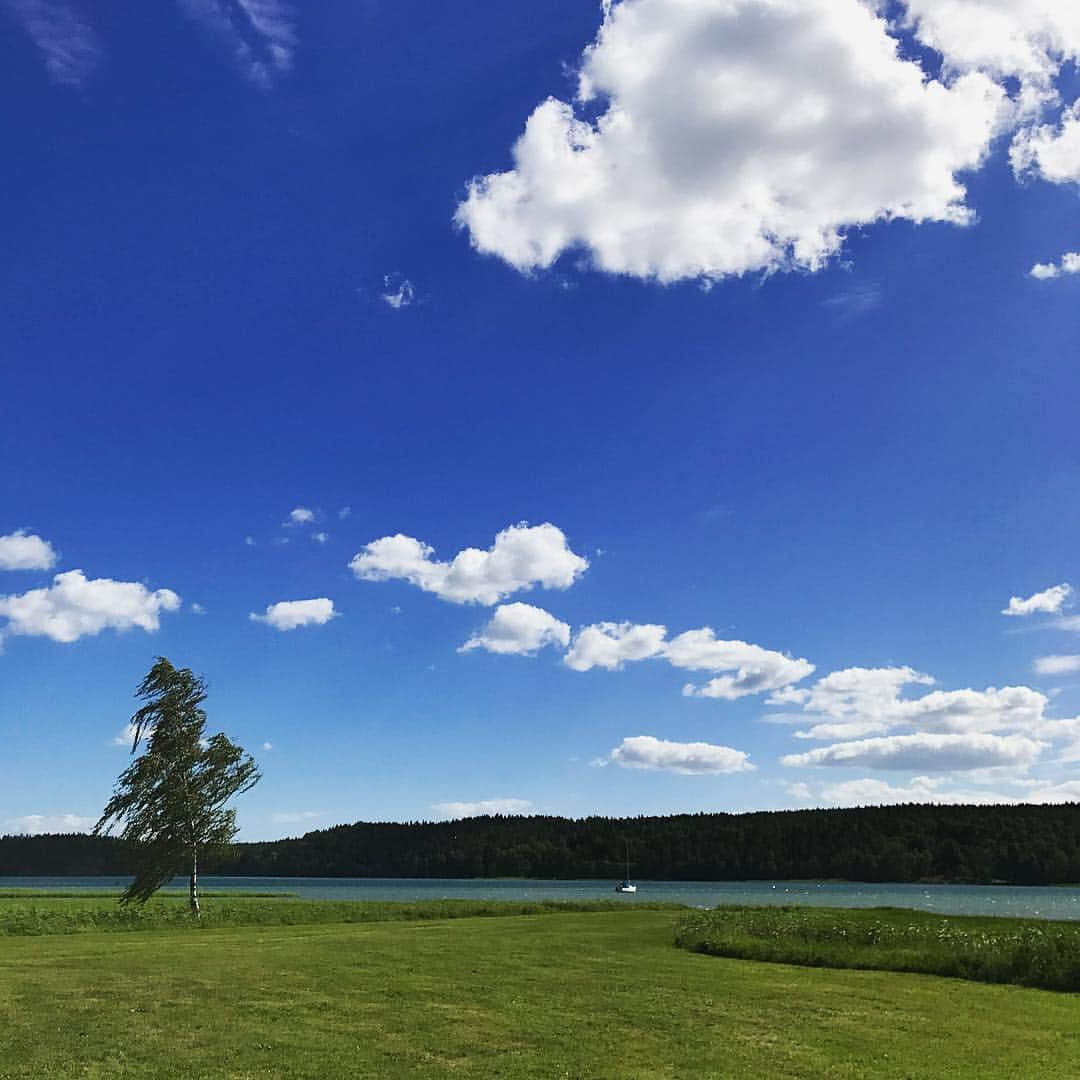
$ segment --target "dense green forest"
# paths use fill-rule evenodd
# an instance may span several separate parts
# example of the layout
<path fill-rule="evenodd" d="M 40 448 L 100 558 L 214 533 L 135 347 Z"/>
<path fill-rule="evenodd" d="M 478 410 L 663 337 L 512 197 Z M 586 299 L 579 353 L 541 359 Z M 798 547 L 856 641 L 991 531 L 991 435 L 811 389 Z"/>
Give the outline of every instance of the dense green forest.
<path fill-rule="evenodd" d="M 313 831 L 297 839 L 238 844 L 206 865 L 207 873 L 282 876 L 612 878 L 622 874 L 624 844 L 630 844 L 633 877 L 656 880 L 837 879 L 868 881 L 1056 883 L 1080 883 L 1080 803 L 1054 806 L 943 806 L 921 805 L 730 814 L 702 814 L 656 817 L 571 819 L 543 816 L 480 817 L 439 823 L 360 823 Z M 0 876 L 128 874 L 128 850 L 119 840 L 79 835 L 0 838 Z"/>

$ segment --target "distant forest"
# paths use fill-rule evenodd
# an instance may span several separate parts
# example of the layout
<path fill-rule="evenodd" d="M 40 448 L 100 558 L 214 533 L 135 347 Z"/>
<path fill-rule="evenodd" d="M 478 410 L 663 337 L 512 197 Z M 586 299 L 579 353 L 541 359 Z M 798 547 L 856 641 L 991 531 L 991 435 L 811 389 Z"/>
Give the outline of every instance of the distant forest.
<path fill-rule="evenodd" d="M 1080 803 L 1053 806 L 942 806 L 922 805 L 657 817 L 569 819 L 545 816 L 490 816 L 435 823 L 359 823 L 310 832 L 300 838 L 240 844 L 209 860 L 205 872 L 232 875 L 339 877 L 442 877 L 621 878 L 625 844 L 629 844 L 633 878 L 665 880 L 837 879 L 859 881 L 1045 884 L 1080 882 Z M 118 875 L 130 873 L 129 849 L 117 839 L 80 835 L 0 837 L 0 875 Z"/>

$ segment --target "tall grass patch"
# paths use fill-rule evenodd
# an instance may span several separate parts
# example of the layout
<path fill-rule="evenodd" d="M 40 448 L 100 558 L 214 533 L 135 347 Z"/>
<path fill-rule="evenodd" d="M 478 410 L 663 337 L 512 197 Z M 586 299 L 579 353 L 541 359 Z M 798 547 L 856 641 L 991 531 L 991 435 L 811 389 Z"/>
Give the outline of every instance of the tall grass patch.
<path fill-rule="evenodd" d="M 725 907 L 686 915 L 676 924 L 675 941 L 682 948 L 711 955 L 821 967 L 867 969 L 922 973 L 1064 991 L 1080 991 L 1080 923 L 986 917 L 938 916 L 929 913 L 889 908 L 855 910 L 839 909 Z"/>

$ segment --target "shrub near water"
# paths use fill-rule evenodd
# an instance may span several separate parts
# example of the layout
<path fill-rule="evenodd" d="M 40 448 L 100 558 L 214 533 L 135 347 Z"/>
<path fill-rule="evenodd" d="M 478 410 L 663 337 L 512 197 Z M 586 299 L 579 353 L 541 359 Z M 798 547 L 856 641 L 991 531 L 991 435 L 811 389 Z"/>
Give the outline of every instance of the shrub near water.
<path fill-rule="evenodd" d="M 676 944 L 689 950 L 721 956 L 824 967 L 873 969 L 923 973 L 1065 991 L 1080 991 L 1080 924 L 1011 918 L 944 916 L 899 909 L 842 910 L 836 909 L 726 907 L 685 916 L 676 926 Z"/>

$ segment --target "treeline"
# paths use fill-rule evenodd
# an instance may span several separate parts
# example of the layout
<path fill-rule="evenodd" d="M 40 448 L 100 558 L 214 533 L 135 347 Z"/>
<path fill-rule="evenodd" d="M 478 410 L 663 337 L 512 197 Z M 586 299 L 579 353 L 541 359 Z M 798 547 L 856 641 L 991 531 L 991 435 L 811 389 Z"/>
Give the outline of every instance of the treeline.
<path fill-rule="evenodd" d="M 207 863 L 207 873 L 272 876 L 613 878 L 622 876 L 624 845 L 629 843 L 633 877 L 660 880 L 837 879 L 865 881 L 1045 884 L 1080 882 L 1080 803 L 1052 806 L 900 806 L 730 814 L 700 814 L 659 817 L 569 819 L 544 816 L 494 816 L 435 823 L 359 823 L 310 832 L 300 838 L 237 845 Z M 0 837 L 0 875 L 119 874 L 128 871 L 127 853 L 118 841 L 84 836 Z"/>

